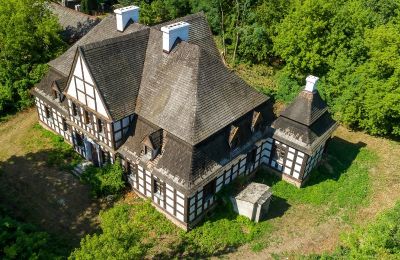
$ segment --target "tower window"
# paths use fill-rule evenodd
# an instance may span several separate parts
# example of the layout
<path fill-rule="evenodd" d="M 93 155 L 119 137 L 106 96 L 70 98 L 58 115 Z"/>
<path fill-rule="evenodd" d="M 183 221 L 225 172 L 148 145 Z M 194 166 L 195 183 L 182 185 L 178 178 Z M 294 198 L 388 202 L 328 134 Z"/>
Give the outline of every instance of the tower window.
<path fill-rule="evenodd" d="M 72 112 L 73 116 L 77 116 L 78 115 L 78 111 L 77 107 L 75 103 L 72 103 Z"/>

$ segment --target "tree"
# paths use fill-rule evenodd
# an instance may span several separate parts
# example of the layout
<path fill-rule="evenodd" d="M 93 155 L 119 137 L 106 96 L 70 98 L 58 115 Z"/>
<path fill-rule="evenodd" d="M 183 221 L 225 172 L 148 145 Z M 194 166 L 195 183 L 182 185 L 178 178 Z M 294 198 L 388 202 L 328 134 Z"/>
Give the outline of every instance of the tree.
<path fill-rule="evenodd" d="M 92 11 L 97 11 L 97 0 L 82 0 L 81 3 L 81 11 L 87 14 L 91 14 Z"/>
<path fill-rule="evenodd" d="M 0 114 L 6 113 L 10 111 L 24 108 L 30 105 L 32 101 L 28 91 L 31 86 L 39 81 L 46 70 L 46 62 L 53 58 L 63 50 L 64 45 L 60 37 L 59 32 L 61 28 L 56 19 L 50 12 L 44 0 L 0 0 Z"/>

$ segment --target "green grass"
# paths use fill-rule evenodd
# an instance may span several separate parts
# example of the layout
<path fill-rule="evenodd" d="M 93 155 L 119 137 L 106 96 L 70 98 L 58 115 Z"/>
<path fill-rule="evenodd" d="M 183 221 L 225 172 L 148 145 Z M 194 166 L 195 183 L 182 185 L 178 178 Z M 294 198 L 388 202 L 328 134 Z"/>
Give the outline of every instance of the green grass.
<path fill-rule="evenodd" d="M 261 171 L 257 174 L 256 181 L 262 182 L 272 186 L 274 196 L 286 200 L 290 205 L 301 204 L 308 204 L 322 208 L 326 208 L 329 215 L 337 214 L 341 215 L 345 221 L 348 217 L 348 214 L 354 213 L 360 206 L 366 205 L 370 202 L 371 184 L 369 176 L 369 170 L 377 164 L 378 157 L 375 153 L 360 145 L 356 145 L 345 142 L 342 140 L 335 139 L 329 144 L 327 153 L 322 164 L 310 173 L 311 175 L 305 187 L 299 189 L 277 178 L 266 172 Z M 339 214 L 340 210 L 343 214 Z"/>
<path fill-rule="evenodd" d="M 32 135 L 33 139 L 26 140 L 27 146 L 40 147 L 44 147 L 49 148 L 48 151 L 47 163 L 51 166 L 55 166 L 61 169 L 72 170 L 82 159 L 79 154 L 77 154 L 71 146 L 65 142 L 64 138 L 50 131 L 43 128 L 40 124 L 36 123 L 30 131 L 33 131 Z"/>

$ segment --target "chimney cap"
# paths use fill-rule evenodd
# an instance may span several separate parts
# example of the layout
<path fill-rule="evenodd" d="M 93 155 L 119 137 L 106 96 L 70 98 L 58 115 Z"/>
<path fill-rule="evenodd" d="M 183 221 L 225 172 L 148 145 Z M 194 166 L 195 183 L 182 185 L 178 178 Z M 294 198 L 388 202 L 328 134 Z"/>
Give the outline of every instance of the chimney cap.
<path fill-rule="evenodd" d="M 310 76 L 307 76 L 306 80 L 306 84 L 305 89 L 307 91 L 312 92 L 316 91 L 316 86 L 319 79 L 318 77 L 312 75 L 308 75 Z"/>
<path fill-rule="evenodd" d="M 123 14 L 123 13 L 135 10 L 139 10 L 140 8 L 137 6 L 131 5 L 133 6 L 129 6 L 120 8 L 114 10 L 114 13 L 119 14 Z"/>
<path fill-rule="evenodd" d="M 170 32 L 178 29 L 185 28 L 190 25 L 189 23 L 182 21 L 180 22 L 179 22 L 171 24 L 161 27 L 161 31 L 166 33 L 170 33 Z"/>

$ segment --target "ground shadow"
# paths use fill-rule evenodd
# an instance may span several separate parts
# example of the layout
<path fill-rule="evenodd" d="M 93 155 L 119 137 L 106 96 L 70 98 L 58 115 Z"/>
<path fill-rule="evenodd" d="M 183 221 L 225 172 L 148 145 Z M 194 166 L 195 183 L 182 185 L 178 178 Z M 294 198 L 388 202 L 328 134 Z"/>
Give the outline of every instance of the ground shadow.
<path fill-rule="evenodd" d="M 28 222 L 36 225 L 45 231 L 55 236 L 62 237 L 66 247 L 74 248 L 79 245 L 79 241 L 84 235 L 98 231 L 98 223 L 97 216 L 100 210 L 107 207 L 107 204 L 91 197 L 89 187 L 83 184 L 69 172 L 60 170 L 56 167 L 50 167 L 47 162 L 50 154 L 55 152 L 52 150 L 44 150 L 36 153 L 30 153 L 23 156 L 13 156 L 6 161 L 0 163 L 0 205 L 3 205 L 12 216 L 22 221 Z"/>
<path fill-rule="evenodd" d="M 348 169 L 359 154 L 361 149 L 367 145 L 364 142 L 352 143 L 336 136 L 328 141 L 327 148 L 324 153 L 322 159 L 318 165 L 310 174 L 309 178 L 303 187 L 312 186 L 318 184 L 327 180 L 332 180 L 337 181 Z"/>
<path fill-rule="evenodd" d="M 270 202 L 269 209 L 264 219 L 262 220 L 268 220 L 280 217 L 282 217 L 286 211 L 290 208 L 291 205 L 287 202 L 287 200 L 278 196 L 273 195 Z"/>

